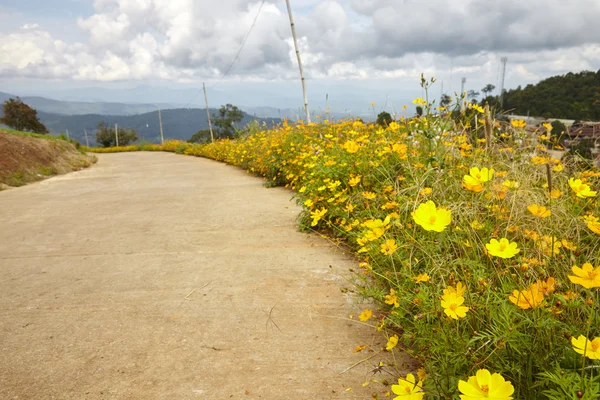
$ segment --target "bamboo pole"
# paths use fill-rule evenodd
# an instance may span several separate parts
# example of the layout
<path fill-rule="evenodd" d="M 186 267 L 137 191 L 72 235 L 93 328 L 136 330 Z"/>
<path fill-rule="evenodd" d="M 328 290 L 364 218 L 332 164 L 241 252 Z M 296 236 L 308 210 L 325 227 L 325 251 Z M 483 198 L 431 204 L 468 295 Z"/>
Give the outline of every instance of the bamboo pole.
<path fill-rule="evenodd" d="M 161 144 L 163 144 L 164 143 L 163 130 L 161 114 L 160 106 L 158 104 L 158 112 L 159 122 L 160 130 Z"/>
<path fill-rule="evenodd" d="M 305 79 L 303 73 L 301 58 L 298 46 L 295 28 L 290 2 L 290 0 L 286 0 L 289 17 L 293 39 L 296 53 L 298 62 L 302 85 L 303 95 L 306 118 L 307 123 L 311 122 L 309 110 L 306 90 Z"/>
<path fill-rule="evenodd" d="M 211 121 L 208 103 L 207 96 L 206 88 L 204 82 L 203 83 L 203 87 L 205 100 L 207 116 L 208 120 L 209 127 L 211 138 L 211 142 L 214 143 L 214 139 Z"/>

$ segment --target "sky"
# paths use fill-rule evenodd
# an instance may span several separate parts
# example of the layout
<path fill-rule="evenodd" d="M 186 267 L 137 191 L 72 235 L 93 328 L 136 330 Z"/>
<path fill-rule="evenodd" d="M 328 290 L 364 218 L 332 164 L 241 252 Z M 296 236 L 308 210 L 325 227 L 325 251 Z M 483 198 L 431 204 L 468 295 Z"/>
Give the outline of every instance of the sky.
<path fill-rule="evenodd" d="M 302 106 L 302 94 L 285 0 L 36 0 L 1 0 L 0 5 L 0 91 L 21 95 L 41 95 L 62 99 L 152 102 L 200 103 L 202 82 L 206 82 L 209 92 L 229 95 L 233 104 L 296 107 Z M 500 86 L 500 57 L 508 57 L 505 88 L 535 83 L 549 76 L 600 68 L 600 2 L 596 0 L 445 0 L 291 0 L 310 103 L 315 107 L 366 108 L 375 101 L 379 108 L 397 106 L 423 94 L 418 84 L 421 73 L 437 79 L 430 96 L 434 97 L 459 91 L 462 77 L 466 78 L 465 89 L 478 91 L 488 83 Z M 236 56 L 256 17 L 256 22 L 237 60 Z"/>

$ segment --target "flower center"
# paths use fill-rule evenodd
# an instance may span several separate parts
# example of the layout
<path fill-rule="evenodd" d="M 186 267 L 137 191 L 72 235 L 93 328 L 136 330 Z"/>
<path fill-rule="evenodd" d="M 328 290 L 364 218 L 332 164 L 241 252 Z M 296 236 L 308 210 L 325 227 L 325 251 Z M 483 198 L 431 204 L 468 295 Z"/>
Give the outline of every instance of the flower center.
<path fill-rule="evenodd" d="M 486 393 L 490 392 L 489 391 L 489 386 L 487 385 L 482 385 L 481 388 L 482 391 Z"/>
<path fill-rule="evenodd" d="M 431 216 L 429 219 L 429 221 L 432 225 L 433 224 L 436 222 L 436 218 L 435 216 Z"/>
<path fill-rule="evenodd" d="M 501 243 L 499 247 L 500 252 L 501 251 L 505 251 L 507 246 L 506 245 L 505 243 Z"/>
<path fill-rule="evenodd" d="M 597 272 L 594 270 L 588 272 L 588 277 L 590 280 L 594 280 L 596 278 Z"/>
<path fill-rule="evenodd" d="M 481 179 L 481 175 L 479 172 L 477 175 L 476 173 L 476 177 L 479 181 Z"/>
<path fill-rule="evenodd" d="M 457 304 L 454 303 L 450 305 L 449 308 L 450 310 L 455 311 L 456 311 L 457 307 Z"/>
<path fill-rule="evenodd" d="M 591 346 L 594 352 L 596 352 L 600 347 L 600 341 L 598 340 L 594 340 L 591 342 Z"/>
<path fill-rule="evenodd" d="M 410 387 L 409 386 L 405 386 L 405 388 L 404 388 L 407 393 L 411 393 L 412 391 Z"/>

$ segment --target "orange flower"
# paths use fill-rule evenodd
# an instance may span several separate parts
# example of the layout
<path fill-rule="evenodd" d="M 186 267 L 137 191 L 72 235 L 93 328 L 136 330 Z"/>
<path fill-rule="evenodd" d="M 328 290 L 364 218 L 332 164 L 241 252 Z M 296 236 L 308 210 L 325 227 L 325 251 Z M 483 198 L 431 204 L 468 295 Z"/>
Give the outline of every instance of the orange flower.
<path fill-rule="evenodd" d="M 509 296 L 509 300 L 514 304 L 523 309 L 536 308 L 542 306 L 544 298 L 543 291 L 541 291 L 538 283 L 536 283 L 531 285 L 528 289 L 520 291 L 514 289 L 512 296 Z"/>
<path fill-rule="evenodd" d="M 545 206 L 541 206 L 536 204 L 531 205 L 526 208 L 534 215 L 541 218 L 545 218 L 550 216 L 551 215 L 551 211 L 546 208 Z"/>

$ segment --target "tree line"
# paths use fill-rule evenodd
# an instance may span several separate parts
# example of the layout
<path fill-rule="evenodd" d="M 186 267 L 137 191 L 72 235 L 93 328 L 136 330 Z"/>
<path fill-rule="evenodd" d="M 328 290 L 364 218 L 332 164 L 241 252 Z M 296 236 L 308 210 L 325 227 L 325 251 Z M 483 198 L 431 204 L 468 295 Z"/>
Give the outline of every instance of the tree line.
<path fill-rule="evenodd" d="M 70 137 L 81 142 L 86 140 L 83 130 L 87 127 L 88 138 L 93 145 L 94 140 L 98 146 L 109 147 L 116 145 L 115 131 L 114 126 L 118 124 L 119 145 L 127 145 L 137 141 L 160 142 L 160 133 L 158 125 L 158 116 L 156 112 L 124 116 L 113 116 L 92 114 L 72 116 L 38 112 L 17 98 L 8 100 L 3 105 L 4 116 L 0 119 L 0 123 L 4 124 L 18 130 L 42 133 L 48 133 L 49 129 L 55 132 L 63 132 L 68 129 L 71 133 Z M 205 143 L 210 141 L 211 137 L 208 126 L 205 110 L 197 109 L 171 109 L 162 111 L 162 119 L 166 137 L 179 140 L 186 140 L 197 143 Z M 235 106 L 227 104 L 212 112 L 213 135 L 215 139 L 231 138 L 250 129 L 257 129 L 262 123 L 271 126 L 281 121 L 277 119 L 268 119 L 252 117 Z"/>

